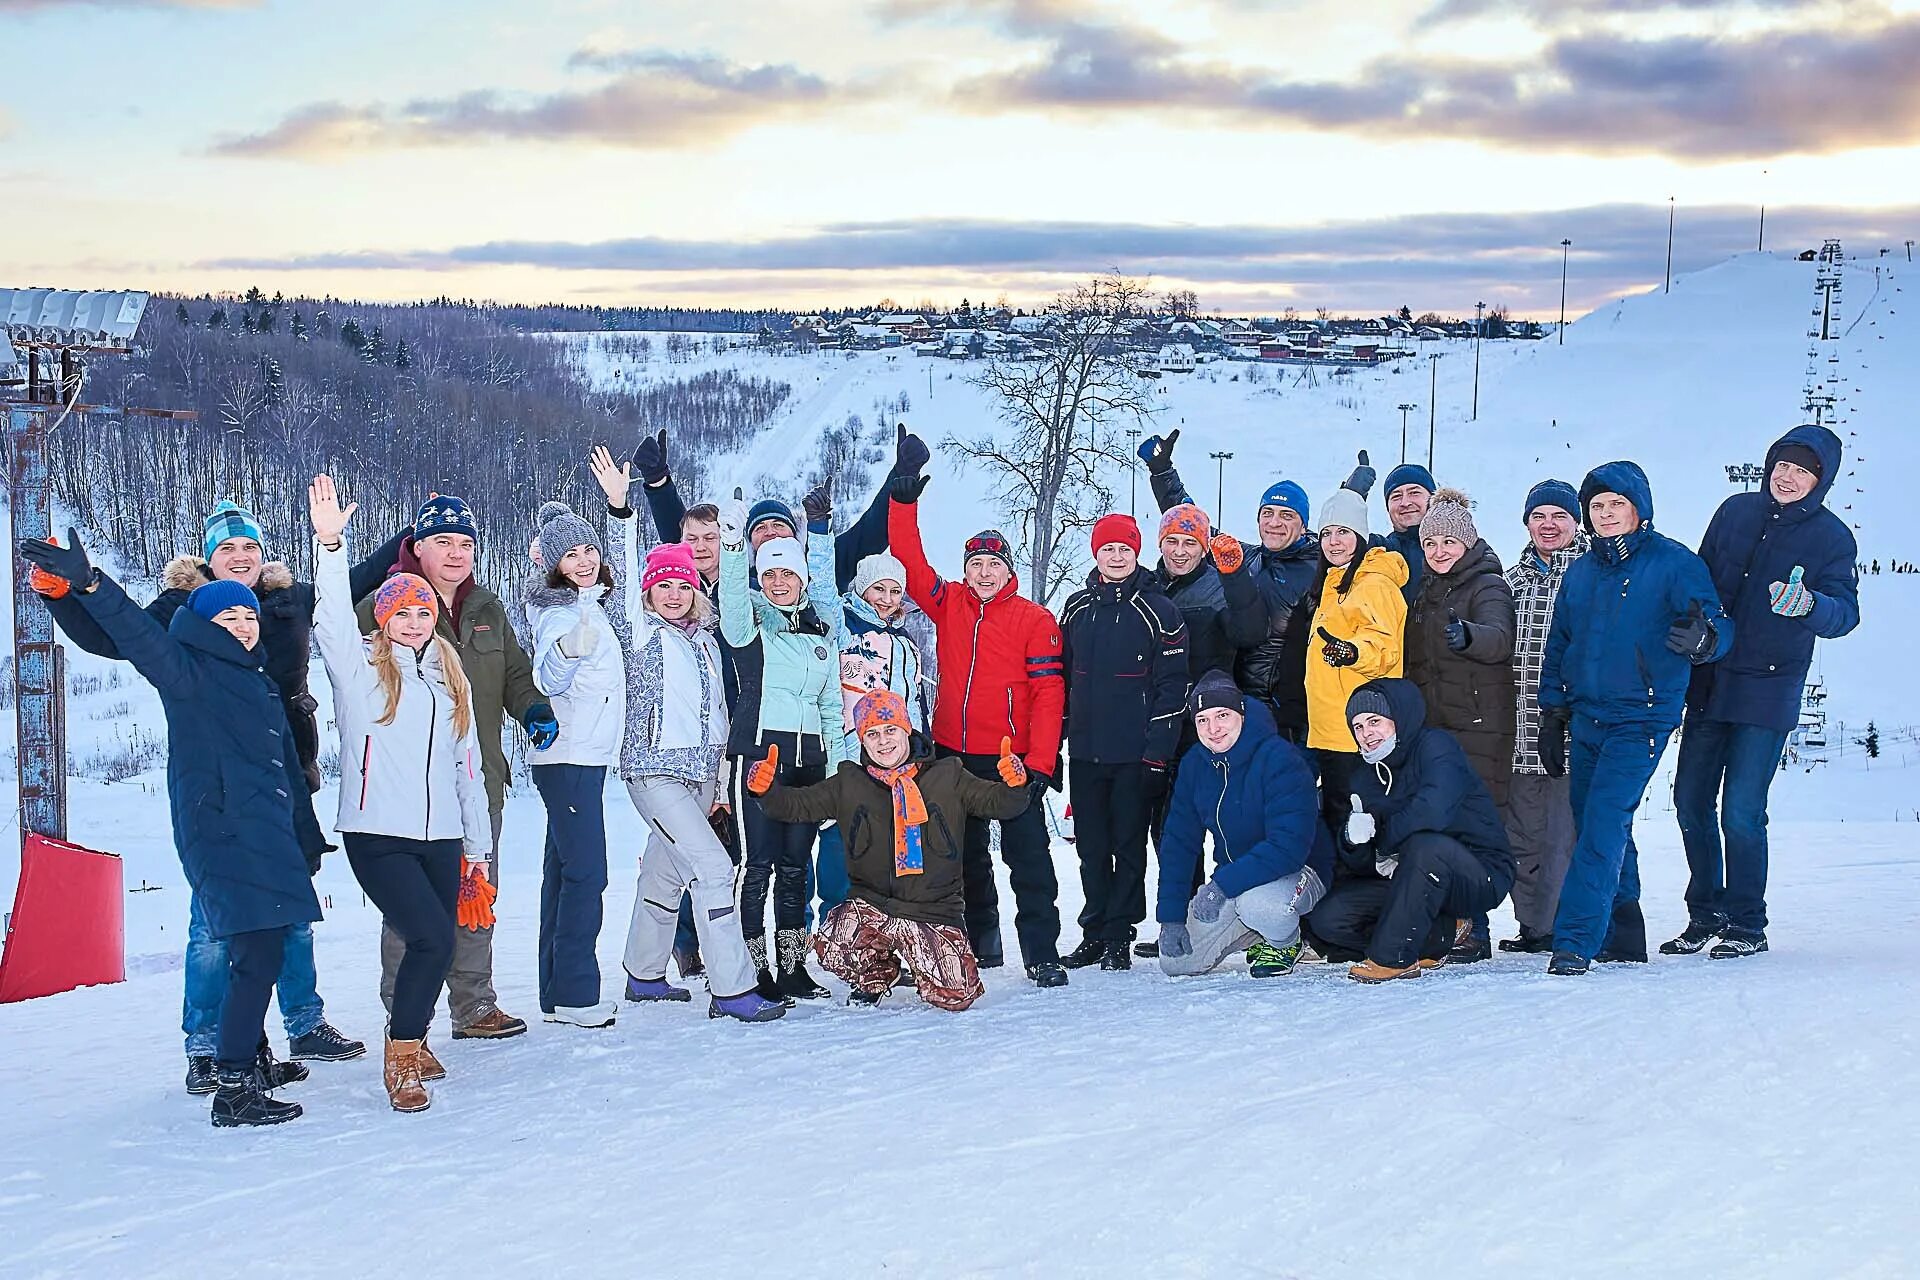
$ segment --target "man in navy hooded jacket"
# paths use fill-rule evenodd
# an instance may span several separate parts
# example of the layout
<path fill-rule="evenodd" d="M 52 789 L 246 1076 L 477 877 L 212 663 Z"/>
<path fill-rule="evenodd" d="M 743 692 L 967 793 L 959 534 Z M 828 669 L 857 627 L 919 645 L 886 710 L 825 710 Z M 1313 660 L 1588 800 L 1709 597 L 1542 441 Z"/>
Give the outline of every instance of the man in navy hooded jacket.
<path fill-rule="evenodd" d="M 1767 801 L 1787 737 L 1796 724 L 1815 640 L 1842 637 L 1859 625 L 1855 539 L 1843 520 L 1822 504 L 1844 461 L 1840 438 L 1822 425 L 1803 425 L 1790 430 L 1767 451 L 1765 490 L 1728 497 L 1711 520 L 1699 551 L 1735 624 L 1738 638 L 1724 662 L 1693 671 L 1675 779 L 1675 803 L 1691 874 L 1686 896 L 1690 923 L 1681 935 L 1661 946 L 1664 954 L 1694 954 L 1719 937 L 1710 954 L 1717 958 L 1742 957 L 1766 950 Z"/>
<path fill-rule="evenodd" d="M 1681 716 L 1693 667 L 1723 659 L 1734 642 L 1735 624 L 1726 616 L 1705 563 L 1693 552 L 1654 530 L 1650 483 L 1637 463 L 1607 462 L 1587 475 L 1578 495 L 1592 547 L 1567 570 L 1556 605 L 1541 669 L 1539 750 L 1548 776 L 1569 775 L 1577 839 L 1558 903 L 1551 974 L 1583 975 L 1593 960 L 1645 962 L 1646 954 L 1633 815 Z"/>

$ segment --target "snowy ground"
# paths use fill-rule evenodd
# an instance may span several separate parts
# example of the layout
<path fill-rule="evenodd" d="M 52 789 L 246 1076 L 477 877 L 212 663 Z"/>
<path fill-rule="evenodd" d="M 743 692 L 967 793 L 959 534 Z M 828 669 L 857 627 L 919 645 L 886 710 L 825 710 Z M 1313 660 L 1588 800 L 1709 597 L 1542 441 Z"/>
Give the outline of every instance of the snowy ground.
<path fill-rule="evenodd" d="M 269 1274 L 564 1275 L 1266 1275 L 1333 1278 L 1438 1275 L 1912 1276 L 1920 1081 L 1907 950 L 1920 885 L 1920 689 L 1908 662 L 1920 576 L 1867 579 L 1861 633 L 1819 652 L 1838 720 L 1878 718 L 1884 751 L 1872 762 L 1855 746 L 1776 782 L 1772 954 L 1746 964 L 1675 961 L 1550 983 L 1539 958 L 1504 958 L 1387 989 L 1361 988 L 1325 965 L 1256 985 L 1242 969 L 1174 983 L 1154 969 L 1077 975 L 1066 991 L 1038 992 L 1003 969 L 976 1010 L 952 1017 L 897 998 L 876 1012 L 811 1005 L 765 1028 L 708 1022 L 702 1006 L 625 1010 L 609 1032 L 546 1028 L 498 1045 L 441 1042 L 450 1075 L 422 1117 L 388 1112 L 375 1059 L 324 1067 L 291 1091 L 308 1116 L 270 1133 L 212 1132 L 203 1101 L 182 1093 L 178 1014 L 186 902 L 167 827 L 163 773 L 72 784 L 73 836 L 126 858 L 127 902 L 129 982 L 0 1008 L 0 1276 L 203 1276 L 258 1266 Z M 1648 464 L 1663 527 L 1691 542 L 1727 487 L 1721 465 L 1752 458 L 1798 414 L 1812 267 L 1756 255 L 1585 318 L 1557 345 L 1490 344 L 1483 353 L 1480 422 L 1467 421 L 1471 349 L 1440 347 L 1439 471 L 1487 498 L 1481 529 L 1508 555 L 1518 546 L 1518 493 L 1534 479 L 1629 455 Z M 1203 498 L 1213 495 L 1212 448 L 1238 453 L 1225 485 L 1229 523 L 1278 472 L 1330 490 L 1362 444 L 1395 461 L 1401 400 L 1425 402 L 1426 367 L 1369 372 L 1342 386 L 1235 382 L 1227 366 L 1168 383 L 1164 428 L 1185 424 L 1179 461 Z M 1866 263 L 1848 281 L 1845 421 L 1860 472 L 1835 489 L 1869 557 L 1920 559 L 1897 483 L 1918 460 L 1908 418 L 1920 391 L 1920 329 Z M 752 474 L 795 474 L 815 430 L 907 389 L 913 424 L 934 439 L 986 424 L 990 409 L 953 365 L 877 355 L 770 362 L 797 395 L 741 465 Z M 337 857 L 319 877 L 329 918 L 315 929 L 329 1018 L 353 1036 L 378 1038 L 376 918 Z M 540 803 L 525 789 L 509 801 L 497 977 L 506 1008 L 532 1014 Z M 1667 793 L 1671 753 L 1639 823 L 1651 937 L 1680 929 L 1685 872 Z M 76 756 L 158 718 L 152 691 L 133 678 L 70 702 Z M 632 896 L 638 825 L 623 794 L 608 792 L 616 861 L 600 954 L 612 988 Z M 983 522 L 980 481 L 937 465 L 925 510 L 935 557 Z M 1080 897 L 1071 846 L 1056 846 L 1068 946 Z M 15 866 L 0 857 L 0 902 L 11 902 Z M 656 359 L 649 377 L 691 371 Z"/>

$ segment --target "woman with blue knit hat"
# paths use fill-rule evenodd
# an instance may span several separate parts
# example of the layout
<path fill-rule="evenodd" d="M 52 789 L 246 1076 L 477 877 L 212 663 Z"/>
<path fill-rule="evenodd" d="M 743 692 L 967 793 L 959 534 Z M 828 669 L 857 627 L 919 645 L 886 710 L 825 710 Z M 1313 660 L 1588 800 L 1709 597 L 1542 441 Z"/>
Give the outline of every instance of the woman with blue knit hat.
<path fill-rule="evenodd" d="M 228 578 L 197 587 L 165 628 L 131 601 L 117 583 L 93 567 L 73 530 L 66 548 L 31 539 L 21 544 L 22 555 L 35 567 L 70 586 L 65 598 L 83 609 L 110 642 L 159 692 L 169 725 L 168 788 L 176 848 L 199 911 L 224 949 L 228 969 L 217 1024 L 217 1077 L 210 1116 L 215 1127 L 272 1125 L 299 1117 L 301 1106 L 270 1098 L 270 1090 L 306 1077 L 298 1063 L 281 1072 L 265 1053 L 264 1017 L 282 963 L 288 930 L 321 919 L 308 865 L 325 848 L 277 686 L 265 670 L 258 599 L 249 587 Z"/>

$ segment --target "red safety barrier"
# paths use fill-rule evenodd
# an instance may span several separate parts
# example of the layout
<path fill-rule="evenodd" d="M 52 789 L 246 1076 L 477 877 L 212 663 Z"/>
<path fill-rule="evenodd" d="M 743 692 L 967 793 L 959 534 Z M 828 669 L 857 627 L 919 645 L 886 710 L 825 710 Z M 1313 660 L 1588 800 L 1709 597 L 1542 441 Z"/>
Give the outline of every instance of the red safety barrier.
<path fill-rule="evenodd" d="M 20 876 L 4 952 L 0 952 L 0 1003 L 16 1002 L 92 985 L 124 981 L 124 876 L 120 857 L 30 833 L 24 843 Z"/>

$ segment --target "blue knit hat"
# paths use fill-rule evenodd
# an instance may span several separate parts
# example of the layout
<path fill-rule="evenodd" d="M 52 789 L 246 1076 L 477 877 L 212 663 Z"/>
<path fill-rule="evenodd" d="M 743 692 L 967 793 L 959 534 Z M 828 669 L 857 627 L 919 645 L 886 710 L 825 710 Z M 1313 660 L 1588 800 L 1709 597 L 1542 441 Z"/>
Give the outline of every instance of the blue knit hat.
<path fill-rule="evenodd" d="M 1263 508 L 1271 506 L 1289 509 L 1297 514 L 1304 525 L 1310 526 L 1310 504 L 1306 493 L 1300 485 L 1290 480 L 1282 480 L 1272 485 L 1262 494 L 1259 505 Z"/>
<path fill-rule="evenodd" d="M 470 508 L 462 498 L 449 495 L 441 495 L 428 499 L 418 510 L 413 528 L 415 542 L 434 536 L 443 534 L 464 535 L 478 541 L 478 528 Z"/>
<path fill-rule="evenodd" d="M 249 538 L 264 547 L 264 540 L 259 523 L 251 512 L 228 500 L 221 500 L 203 523 L 204 557 L 210 558 L 220 543 L 233 538 Z"/>
<path fill-rule="evenodd" d="M 785 522 L 790 530 L 798 534 L 803 526 L 796 521 L 793 511 L 787 504 L 776 499 L 763 499 L 752 506 L 749 510 L 744 532 L 749 537 L 756 527 L 763 523 L 775 520 Z"/>
<path fill-rule="evenodd" d="M 188 595 L 187 606 L 192 612 L 209 621 L 225 610 L 236 607 L 244 607 L 258 615 L 261 606 L 254 592 L 242 583 L 231 579 L 217 579 L 195 589 Z"/>
<path fill-rule="evenodd" d="M 1438 487 L 1428 467 L 1415 463 L 1403 463 L 1388 472 L 1383 488 L 1383 494 L 1390 495 L 1398 488 L 1408 484 L 1417 484 L 1432 494 Z"/>
<path fill-rule="evenodd" d="M 1570 483 L 1556 479 L 1548 479 L 1537 484 L 1528 491 L 1523 512 L 1523 523 L 1530 518 L 1533 511 L 1541 507 L 1553 507 L 1561 509 L 1578 519 L 1581 513 L 1578 494 Z"/>

